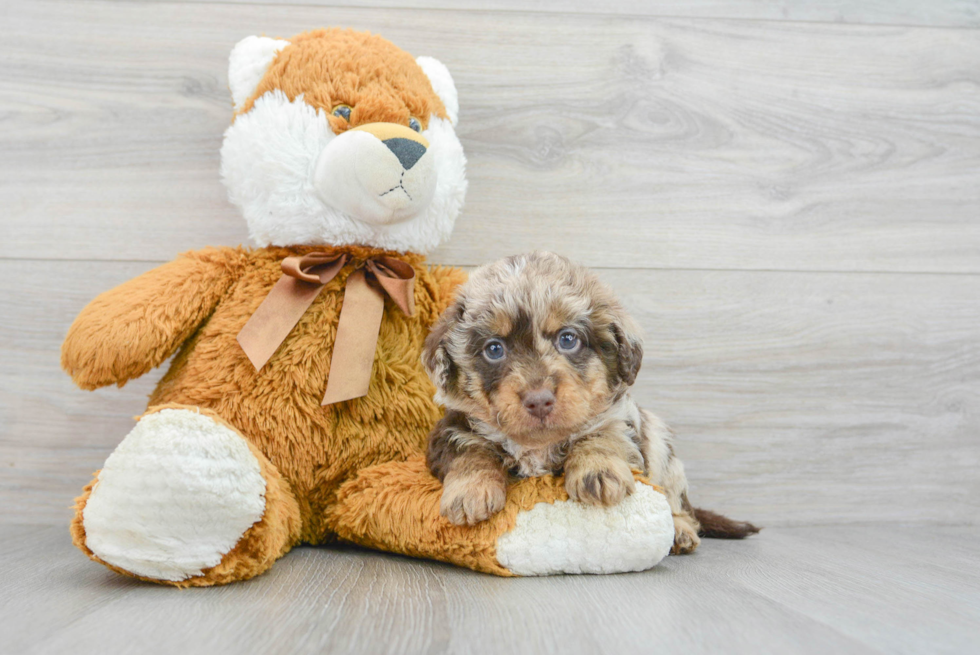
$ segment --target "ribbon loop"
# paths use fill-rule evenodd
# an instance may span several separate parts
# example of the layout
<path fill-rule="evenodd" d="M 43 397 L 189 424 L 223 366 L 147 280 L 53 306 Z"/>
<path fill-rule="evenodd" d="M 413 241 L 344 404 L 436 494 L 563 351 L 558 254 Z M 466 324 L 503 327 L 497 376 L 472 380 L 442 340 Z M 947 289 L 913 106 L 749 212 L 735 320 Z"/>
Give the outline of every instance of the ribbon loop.
<path fill-rule="evenodd" d="M 348 257 L 344 254 L 337 256 L 324 253 L 311 253 L 300 257 L 294 256 L 285 258 L 280 265 L 284 274 L 297 279 L 316 284 L 325 284 L 338 274 L 346 262 Z"/>
<path fill-rule="evenodd" d="M 414 315 L 414 293 L 415 271 L 410 265 L 402 261 L 388 257 L 380 257 L 375 259 L 366 261 L 366 268 L 372 273 L 379 284 L 405 315 L 410 316 Z"/>
<path fill-rule="evenodd" d="M 408 316 L 413 316 L 415 271 L 408 263 L 389 257 L 382 256 L 366 260 L 363 267 L 352 272 L 347 278 L 323 405 L 364 396 L 368 391 L 376 346 L 383 314 L 385 293 Z M 260 370 L 273 355 L 327 283 L 337 276 L 348 260 L 348 256 L 314 252 L 306 255 L 286 257 L 281 264 L 283 274 L 238 335 L 237 340 L 256 369 Z"/>

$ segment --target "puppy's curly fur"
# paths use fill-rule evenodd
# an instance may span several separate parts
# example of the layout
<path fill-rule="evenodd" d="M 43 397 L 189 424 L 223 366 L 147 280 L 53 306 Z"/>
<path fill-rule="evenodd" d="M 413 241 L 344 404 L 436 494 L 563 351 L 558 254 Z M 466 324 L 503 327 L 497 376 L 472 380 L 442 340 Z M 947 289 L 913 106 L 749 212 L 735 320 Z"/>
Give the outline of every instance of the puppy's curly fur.
<path fill-rule="evenodd" d="M 691 553 L 700 543 L 699 535 L 741 539 L 759 529 L 691 506 L 682 462 L 673 454 L 673 434 L 663 421 L 637 406 L 628 392 L 641 366 L 643 350 L 639 329 L 610 289 L 591 272 L 553 253 L 535 252 L 502 260 L 476 270 L 429 334 L 422 360 L 437 389 L 436 399 L 448 408 L 445 416 L 431 432 L 427 455 L 430 469 L 444 484 L 441 513 L 455 524 L 475 524 L 503 509 L 508 474 L 522 477 L 564 473 L 566 489 L 573 500 L 598 505 L 615 505 L 634 490 L 634 468 L 665 489 L 675 519 L 674 553 Z"/>

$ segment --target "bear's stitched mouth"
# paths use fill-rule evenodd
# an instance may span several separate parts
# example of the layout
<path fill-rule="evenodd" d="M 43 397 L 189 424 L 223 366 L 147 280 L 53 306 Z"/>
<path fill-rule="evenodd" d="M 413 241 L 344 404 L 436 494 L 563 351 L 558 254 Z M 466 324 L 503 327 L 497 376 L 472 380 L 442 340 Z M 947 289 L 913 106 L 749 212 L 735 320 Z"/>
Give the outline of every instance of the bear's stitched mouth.
<path fill-rule="evenodd" d="M 398 184 L 390 189 L 380 194 L 379 193 L 379 197 L 383 197 L 399 189 L 403 191 L 410 201 L 414 201 L 411 195 L 403 185 L 405 171 L 403 170 L 400 177 Z"/>

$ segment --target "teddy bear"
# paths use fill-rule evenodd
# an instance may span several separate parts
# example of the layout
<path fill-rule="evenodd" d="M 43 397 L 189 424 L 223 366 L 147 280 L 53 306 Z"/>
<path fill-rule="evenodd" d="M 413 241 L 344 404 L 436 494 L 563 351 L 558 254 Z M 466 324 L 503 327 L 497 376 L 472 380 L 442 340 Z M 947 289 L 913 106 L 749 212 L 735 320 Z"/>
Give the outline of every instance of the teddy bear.
<path fill-rule="evenodd" d="M 673 544 L 672 518 L 664 497 L 647 483 L 618 507 L 596 508 L 570 502 L 560 480 L 550 477 L 522 480 L 511 486 L 505 511 L 476 526 L 454 526 L 439 515 L 440 486 L 423 461 L 427 435 L 442 413 L 420 359 L 424 338 L 466 275 L 459 269 L 427 266 L 424 256 L 449 237 L 466 195 L 465 157 L 455 130 L 459 110 L 456 87 L 448 69 L 433 57 L 414 57 L 375 34 L 326 28 L 283 39 L 249 36 L 231 50 L 228 78 L 235 111 L 221 148 L 221 175 L 231 202 L 243 212 L 254 247 L 217 247 L 188 252 L 97 297 L 75 318 L 62 347 L 62 366 L 83 390 L 123 384 L 172 359 L 145 411 L 77 499 L 71 532 L 74 544 L 94 560 L 121 574 L 171 586 L 204 586 L 248 579 L 261 573 L 296 545 L 341 542 L 447 562 L 502 576 L 642 570 L 660 562 Z"/>

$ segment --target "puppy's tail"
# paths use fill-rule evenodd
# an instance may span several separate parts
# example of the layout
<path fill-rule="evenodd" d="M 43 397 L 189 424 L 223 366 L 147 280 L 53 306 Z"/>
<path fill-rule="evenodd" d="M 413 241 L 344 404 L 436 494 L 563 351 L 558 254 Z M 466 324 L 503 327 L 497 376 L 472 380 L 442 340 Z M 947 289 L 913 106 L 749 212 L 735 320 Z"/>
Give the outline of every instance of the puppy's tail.
<path fill-rule="evenodd" d="M 747 522 L 733 520 L 712 511 L 699 508 L 693 508 L 694 514 L 700 525 L 699 536 L 708 538 L 729 539 L 742 539 L 759 532 L 761 528 Z"/>

